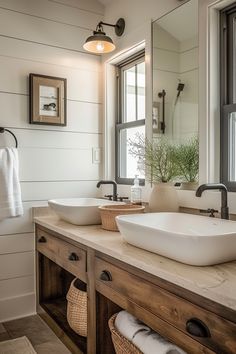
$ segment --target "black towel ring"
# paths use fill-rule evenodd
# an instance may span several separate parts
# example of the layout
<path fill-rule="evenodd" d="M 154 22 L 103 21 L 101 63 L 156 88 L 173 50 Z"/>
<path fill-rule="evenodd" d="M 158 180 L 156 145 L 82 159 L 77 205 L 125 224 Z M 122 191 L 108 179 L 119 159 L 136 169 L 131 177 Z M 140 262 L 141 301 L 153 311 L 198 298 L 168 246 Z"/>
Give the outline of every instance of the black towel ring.
<path fill-rule="evenodd" d="M 18 147 L 18 142 L 16 136 L 13 134 L 15 133 L 13 133 L 9 130 L 5 128 L 1 127 L 0 128 L 0 133 L 8 132 L 9 133 L 14 137 L 16 148 Z"/>

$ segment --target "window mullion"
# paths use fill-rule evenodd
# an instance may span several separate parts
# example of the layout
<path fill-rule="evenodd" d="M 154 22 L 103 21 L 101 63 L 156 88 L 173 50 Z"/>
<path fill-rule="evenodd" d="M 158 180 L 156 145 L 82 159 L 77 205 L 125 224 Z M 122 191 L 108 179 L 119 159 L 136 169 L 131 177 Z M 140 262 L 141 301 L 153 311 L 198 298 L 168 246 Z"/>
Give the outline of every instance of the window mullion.
<path fill-rule="evenodd" d="M 136 122 L 138 119 L 138 93 L 137 82 L 138 84 L 137 75 L 137 63 L 135 66 L 135 112 Z"/>

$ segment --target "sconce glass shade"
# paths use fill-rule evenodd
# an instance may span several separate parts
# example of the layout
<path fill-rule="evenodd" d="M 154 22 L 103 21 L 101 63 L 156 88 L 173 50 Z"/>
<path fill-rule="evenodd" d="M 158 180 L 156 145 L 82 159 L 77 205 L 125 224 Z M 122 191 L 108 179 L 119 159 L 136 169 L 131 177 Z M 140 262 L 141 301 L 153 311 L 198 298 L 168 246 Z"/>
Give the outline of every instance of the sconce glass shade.
<path fill-rule="evenodd" d="M 83 46 L 84 49 L 92 53 L 96 53 L 100 54 L 103 53 L 107 53 L 111 52 L 116 48 L 111 38 L 104 33 L 106 32 L 98 31 L 94 31 L 92 36 L 88 37 Z"/>

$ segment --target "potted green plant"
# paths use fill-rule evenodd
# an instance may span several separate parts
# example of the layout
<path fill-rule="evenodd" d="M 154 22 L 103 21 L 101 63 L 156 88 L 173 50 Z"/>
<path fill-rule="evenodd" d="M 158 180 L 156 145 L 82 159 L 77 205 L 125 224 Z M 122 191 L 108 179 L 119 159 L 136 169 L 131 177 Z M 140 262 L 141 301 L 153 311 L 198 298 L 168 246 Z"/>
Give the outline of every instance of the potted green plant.
<path fill-rule="evenodd" d="M 137 135 L 134 141 L 129 141 L 129 153 L 133 156 L 137 158 L 139 165 L 139 169 L 145 170 L 145 174 L 146 178 L 153 186 L 149 201 L 149 206 L 151 211 L 178 211 L 179 207 L 177 193 L 172 182 L 179 172 L 175 160 L 175 148 L 166 137 L 159 137 L 152 141 L 146 140 L 141 135 Z"/>
<path fill-rule="evenodd" d="M 187 142 L 179 144 L 174 148 L 173 153 L 173 158 L 176 165 L 179 171 L 178 174 L 181 181 L 182 181 L 181 186 L 182 189 L 191 189 L 193 190 L 197 188 L 198 183 L 199 161 L 199 140 L 197 136 L 189 139 Z"/>

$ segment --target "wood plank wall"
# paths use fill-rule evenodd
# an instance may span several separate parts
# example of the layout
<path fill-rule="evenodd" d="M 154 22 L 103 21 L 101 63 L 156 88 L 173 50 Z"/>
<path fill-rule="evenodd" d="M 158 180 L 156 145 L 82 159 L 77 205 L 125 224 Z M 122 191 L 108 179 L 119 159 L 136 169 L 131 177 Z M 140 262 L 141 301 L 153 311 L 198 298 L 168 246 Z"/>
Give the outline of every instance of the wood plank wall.
<path fill-rule="evenodd" d="M 92 148 L 97 147 L 102 148 L 102 97 L 101 82 L 102 70 L 100 56 L 86 54 L 82 47 L 84 41 L 102 18 L 103 6 L 95 0 L 0 0 L 0 126 L 10 128 L 17 137 L 19 144 L 20 176 L 24 209 L 24 216 L 0 221 L 0 321 L 7 320 L 27 315 L 35 311 L 34 256 L 33 224 L 31 214 L 32 206 L 44 205 L 48 199 L 58 197 L 93 196 L 97 194 L 96 183 L 101 177 L 102 164 L 92 164 Z M 68 125 L 64 127 L 39 126 L 28 124 L 28 107 L 29 103 L 28 76 L 30 72 L 67 78 L 68 90 Z M 0 147 L 13 145 L 11 136 L 0 134 Z"/>

